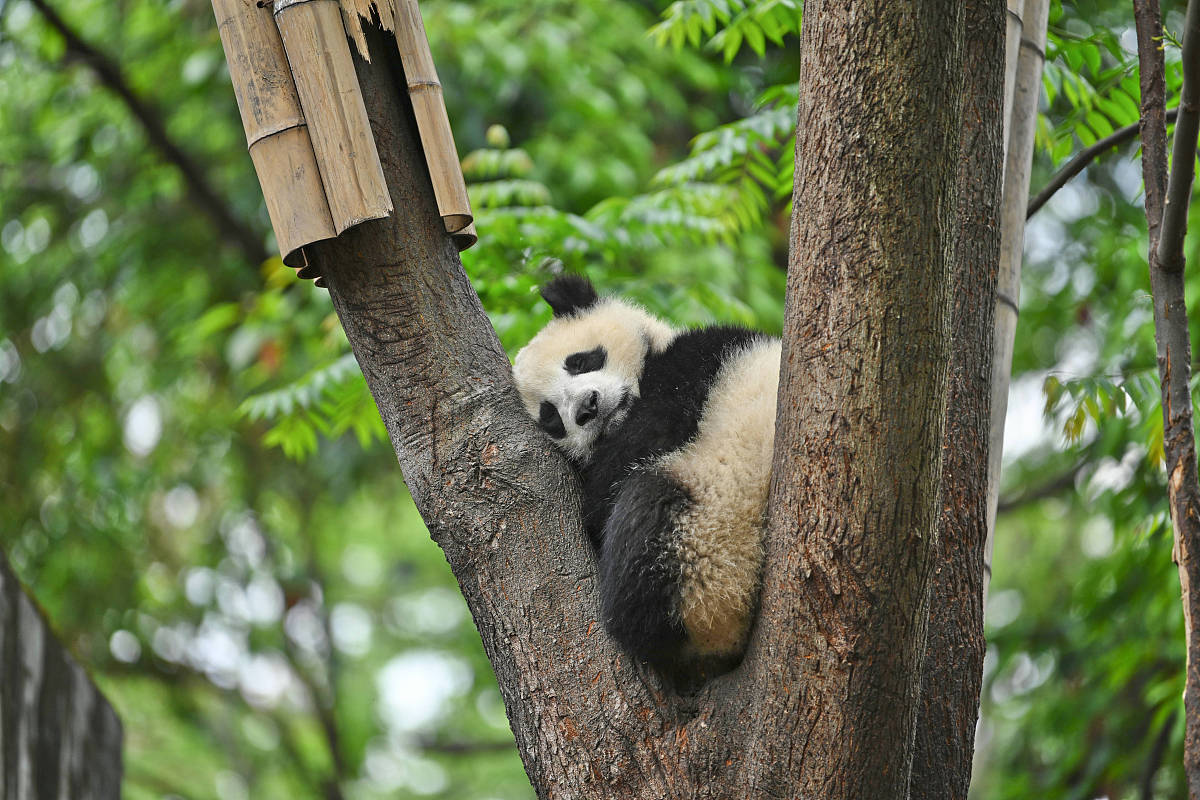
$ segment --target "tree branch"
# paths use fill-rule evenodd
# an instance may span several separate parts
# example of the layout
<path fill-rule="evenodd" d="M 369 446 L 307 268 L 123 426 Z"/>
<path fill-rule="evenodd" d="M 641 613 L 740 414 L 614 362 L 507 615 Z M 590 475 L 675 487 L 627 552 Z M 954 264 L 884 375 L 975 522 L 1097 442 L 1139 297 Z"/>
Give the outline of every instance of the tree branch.
<path fill-rule="evenodd" d="M 1186 173 L 1177 179 L 1173 174 L 1168 189 L 1166 147 L 1164 58 L 1160 45 L 1162 30 L 1158 0 L 1134 0 L 1140 66 L 1143 156 L 1146 214 L 1150 241 L 1148 263 L 1154 310 L 1155 336 L 1162 397 L 1165 465 L 1168 477 L 1168 502 L 1174 529 L 1173 557 L 1179 568 L 1184 613 L 1187 658 L 1184 703 L 1185 713 L 1184 768 L 1191 800 L 1200 800 L 1200 643 L 1195 626 L 1200 614 L 1200 483 L 1197 473 L 1192 401 L 1189 389 L 1191 358 L 1181 249 L 1171 242 L 1164 251 L 1163 240 L 1169 235 L 1183 238 L 1183 226 L 1173 222 L 1170 232 L 1165 217 L 1173 205 L 1186 211 L 1186 194 L 1173 194 L 1185 182 L 1189 193 L 1194 164 L 1195 127 L 1189 122 L 1191 143 L 1180 156 L 1181 142 L 1189 138 L 1182 117 L 1176 126 L 1176 170 Z M 1184 66 L 1183 106 L 1194 111 L 1197 74 L 1194 62 Z M 1187 39 L 1195 45 L 1195 14 L 1200 14 L 1200 0 L 1189 1 Z M 1165 251 L 1179 262 L 1170 269 L 1160 260 Z M 1185 44 L 1185 60 L 1196 61 L 1196 49 Z"/>
<path fill-rule="evenodd" d="M 516 746 L 512 740 L 504 741 L 466 740 L 440 741 L 433 739 L 425 739 L 417 742 L 417 747 L 426 752 L 453 755 L 466 755 L 490 752 L 499 752 L 511 750 Z"/>
<path fill-rule="evenodd" d="M 1158 241 L 1158 265 L 1169 273 L 1180 272 L 1184 269 L 1183 247 L 1195 169 L 1197 135 L 1200 130 L 1200 57 L 1200 3 L 1193 1 L 1188 3 L 1182 49 L 1182 80 L 1180 110 L 1173 143 L 1172 168 L 1167 189 L 1166 203 L 1163 213 L 1161 234 Z"/>
<path fill-rule="evenodd" d="M 1098 157 L 1112 149 L 1138 137 L 1141 125 L 1140 121 L 1121 128 L 1078 153 L 1051 178 L 1044 187 L 1028 204 L 1026 218 L 1030 218 L 1048 202 L 1054 194 Z M 1166 111 L 1166 122 L 1170 124 L 1174 123 L 1179 113 L 1179 108 Z"/>
<path fill-rule="evenodd" d="M 1068 471 L 1032 489 L 1027 490 L 1016 496 L 1003 499 L 998 503 L 997 513 L 1002 514 L 1010 512 L 1029 504 L 1045 499 L 1074 486 L 1079 475 L 1090 462 L 1085 459 L 1079 462 Z"/>
<path fill-rule="evenodd" d="M 161 116 L 151 105 L 136 94 L 116 62 L 79 36 L 46 0 L 29 0 L 46 21 L 64 38 L 67 57 L 73 57 L 88 65 L 103 84 L 122 100 L 132 115 L 142 126 L 150 143 L 166 161 L 174 165 L 182 175 L 193 203 L 210 218 L 223 239 L 235 244 L 255 268 L 269 257 L 260 235 L 237 217 L 209 181 L 200 165 L 169 136 Z"/>
<path fill-rule="evenodd" d="M 1140 784 L 1140 794 L 1141 800 L 1154 800 L 1154 779 L 1161 765 L 1170 741 L 1170 735 L 1177 716 L 1178 710 L 1174 708 L 1168 715 L 1152 744 L 1147 760 Z"/>
<path fill-rule="evenodd" d="M 355 60 L 363 96 L 397 214 L 363 224 L 307 249 L 310 261 L 327 280 L 331 299 L 381 413 L 413 499 L 456 576 L 494 670 L 525 767 L 539 796 L 589 798 L 714 797 L 726 787 L 718 775 L 741 768 L 719 744 L 724 731 L 714 722 L 713 702 L 693 698 L 692 716 L 685 716 L 676 697 L 634 662 L 603 632 L 595 589 L 595 556 L 582 527 L 577 480 L 564 460 L 525 412 L 512 384 L 510 366 L 437 212 L 395 44 L 375 27 L 366 28 L 372 61 Z M 700 795 L 693 787 L 712 786 Z"/>

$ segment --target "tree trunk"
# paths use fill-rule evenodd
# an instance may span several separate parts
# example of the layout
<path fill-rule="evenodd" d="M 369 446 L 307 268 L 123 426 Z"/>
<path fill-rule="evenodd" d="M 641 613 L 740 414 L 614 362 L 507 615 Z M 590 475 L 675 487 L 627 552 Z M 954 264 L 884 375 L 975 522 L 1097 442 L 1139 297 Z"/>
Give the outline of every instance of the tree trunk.
<path fill-rule="evenodd" d="M 72 800 L 116 800 L 120 797 L 122 728 L 116 714 L 85 673 L 54 638 L 34 603 L 26 595 L 0 554 L 0 797 L 12 800 L 31 798 L 66 798 Z"/>
<path fill-rule="evenodd" d="M 1184 54 L 1185 63 L 1181 124 L 1177 124 L 1174 169 L 1184 169 L 1183 183 L 1174 172 L 1168 186 L 1165 110 L 1165 84 L 1161 16 L 1158 0 L 1134 0 L 1139 55 L 1145 206 L 1149 238 L 1148 262 L 1153 300 L 1156 347 L 1162 401 L 1164 458 L 1168 479 L 1168 501 L 1174 532 L 1173 558 L 1178 566 L 1185 619 L 1186 654 L 1184 766 L 1190 800 L 1200 800 L 1200 638 L 1195 627 L 1200 616 L 1200 501 L 1191 392 L 1191 349 L 1186 306 L 1182 248 L 1187 216 L 1168 225 L 1164 212 L 1171 206 L 1189 206 L 1197 126 L 1182 119 L 1195 114 L 1196 69 L 1200 68 L 1197 37 L 1200 24 L 1200 0 L 1189 2 Z M 1193 137 L 1189 145 L 1179 139 L 1186 136 Z"/>
<path fill-rule="evenodd" d="M 782 371 L 761 617 L 751 648 L 770 654 L 753 664 L 767 697 L 751 750 L 777 734 L 771 725 L 789 712 L 806 720 L 787 769 L 761 759 L 755 777 L 761 794 L 826 798 L 901 797 L 907 795 L 936 531 L 949 335 L 948 288 L 956 225 L 955 183 L 962 105 L 962 3 L 927 0 L 915 4 L 810 2 L 805 4 L 791 246 Z"/>
<path fill-rule="evenodd" d="M 965 800 L 968 791 L 980 695 L 985 644 L 983 633 L 983 558 L 987 529 L 987 491 L 993 315 L 1000 246 L 999 212 L 1001 184 L 1005 9 L 997 0 L 969 0 L 965 4 L 965 59 L 963 77 L 963 109 L 958 168 L 958 219 L 952 275 L 951 344 L 945 429 L 942 447 L 942 495 L 939 536 L 934 558 L 933 580 L 910 795 L 915 800 Z"/>
<path fill-rule="evenodd" d="M 373 29 L 369 34 L 373 63 L 355 61 L 396 213 L 310 249 L 380 410 L 414 499 L 459 581 L 496 674 L 525 767 L 541 798 L 905 797 L 907 790 L 935 526 L 948 340 L 948 270 L 955 232 L 954 178 L 960 119 L 961 14 L 950 0 L 907 6 L 878 2 L 834 8 L 809 0 L 805 23 L 795 248 L 780 425 L 763 615 L 742 667 L 684 698 L 619 650 L 598 623 L 594 556 L 581 527 L 578 484 L 564 460 L 527 417 L 512 387 L 509 366 L 438 216 L 394 47 Z"/>

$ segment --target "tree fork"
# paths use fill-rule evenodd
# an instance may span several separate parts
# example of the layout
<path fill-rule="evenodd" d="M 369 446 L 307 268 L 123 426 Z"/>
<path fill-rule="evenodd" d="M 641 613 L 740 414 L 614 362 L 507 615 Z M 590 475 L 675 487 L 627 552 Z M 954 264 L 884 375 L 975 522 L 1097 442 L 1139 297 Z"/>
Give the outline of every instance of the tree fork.
<path fill-rule="evenodd" d="M 332 301 L 378 406 L 417 507 L 453 569 L 492 663 L 527 773 L 541 798 L 725 798 L 738 796 L 744 738 L 742 702 L 752 695 L 733 675 L 710 685 L 700 697 L 681 699 L 665 688 L 653 672 L 639 668 L 602 630 L 594 587 L 595 559 L 582 527 L 577 480 L 560 454 L 529 420 L 512 385 L 509 362 L 464 272 L 457 251 L 438 216 L 399 61 L 388 35 L 368 28 L 372 64 L 355 59 L 363 95 L 397 214 L 352 228 L 337 239 L 307 248 L 308 256 L 327 280 Z M 789 725 L 781 719 L 780 736 L 788 737 Z"/>
<path fill-rule="evenodd" d="M 541 798 L 724 798 L 744 796 L 903 797 L 907 789 L 935 523 L 949 318 L 947 294 L 960 111 L 961 13 L 954 2 L 925 3 L 919 13 L 896 14 L 891 4 L 862 4 L 855 25 L 873 19 L 867 30 L 851 30 L 843 10 L 808 6 L 805 54 L 836 31 L 838 59 L 850 51 L 866 60 L 841 71 L 841 93 L 809 144 L 879 157 L 859 166 L 843 161 L 827 196 L 799 195 L 815 232 L 845 209 L 860 227 L 832 225 L 823 230 L 852 235 L 847 246 L 795 250 L 817 260 L 793 271 L 790 294 L 807 274 L 809 288 L 859 316 L 837 319 L 825 306 L 789 328 L 788 337 L 807 336 L 791 352 L 815 353 L 840 380 L 816 394 L 833 411 L 810 416 L 813 423 L 831 421 L 832 453 L 861 452 L 875 472 L 825 458 L 776 475 L 776 495 L 826 478 L 826 467 L 864 487 L 849 499 L 837 484 L 824 487 L 830 501 L 815 515 L 782 505 L 769 540 L 768 582 L 755 641 L 742 666 L 689 697 L 678 697 L 652 672 L 633 663 L 601 630 L 594 587 L 595 560 L 580 523 L 578 486 L 565 462 L 529 420 L 512 387 L 509 365 L 438 215 L 391 40 L 371 30 L 372 63 L 355 62 L 394 205 L 402 212 L 307 249 L 328 283 L 331 297 L 382 415 L 415 502 L 455 573 L 492 662 L 526 769 Z M 811 363 L 784 368 L 791 390 L 818 387 Z M 777 447 L 776 460 L 794 461 L 829 443 L 811 436 L 809 449 Z M 844 519 L 847 525 L 789 530 L 784 519 Z M 861 112 L 850 137 L 844 130 L 845 107 Z M 847 101 L 865 86 L 870 106 Z M 840 600 L 825 590 L 835 583 L 846 595 Z M 833 353 L 819 349 L 832 337 Z"/>

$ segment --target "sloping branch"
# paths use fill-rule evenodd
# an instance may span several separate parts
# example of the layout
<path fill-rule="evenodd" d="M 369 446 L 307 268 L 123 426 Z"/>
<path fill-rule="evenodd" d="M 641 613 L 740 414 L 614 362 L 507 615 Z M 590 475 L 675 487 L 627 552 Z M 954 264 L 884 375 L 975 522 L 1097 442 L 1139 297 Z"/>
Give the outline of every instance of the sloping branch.
<path fill-rule="evenodd" d="M 1121 128 L 1078 153 L 1053 176 L 1038 194 L 1029 201 L 1026 214 L 1026 219 L 1030 218 L 1050 200 L 1054 194 L 1098 157 L 1119 146 L 1138 137 L 1141 125 L 1140 121 Z M 1166 124 L 1174 124 L 1179 114 L 1179 108 L 1166 111 Z"/>
<path fill-rule="evenodd" d="M 29 0 L 46 21 L 65 41 L 67 58 L 74 58 L 89 66 L 103 85 L 119 98 L 142 127 L 151 145 L 170 163 L 180 171 L 192 201 L 214 224 L 222 238 L 236 245 L 248 262 L 256 267 L 269 257 L 261 235 L 237 217 L 218 191 L 210 184 L 202 167 L 169 136 L 161 114 L 135 92 L 117 62 L 85 40 L 68 24 L 46 0 Z"/>
<path fill-rule="evenodd" d="M 716 750 L 720 730 L 710 716 L 685 721 L 676 715 L 673 696 L 631 662 L 602 631 L 594 588 L 595 558 L 582 528 L 577 481 L 562 458 L 532 424 L 512 386 L 510 364 L 461 266 L 460 258 L 437 213 L 395 45 L 375 28 L 366 29 L 372 62 L 355 58 L 360 84 L 397 214 L 357 226 L 336 239 L 309 247 L 310 260 L 328 280 L 331 299 L 383 418 L 414 501 L 455 574 L 491 661 L 526 769 L 540 796 L 581 798 L 691 796 L 695 763 L 718 792 L 727 754 Z M 687 758 L 681 757 L 680 741 L 688 742 Z"/>
<path fill-rule="evenodd" d="M 1158 243 L 1158 265 L 1168 273 L 1182 272 L 1184 265 L 1183 247 L 1195 169 L 1197 135 L 1200 130 L 1200 33 L 1200 3 L 1192 1 L 1188 3 L 1182 49 L 1182 78 L 1180 110 L 1175 130 L 1170 174 L 1162 217 L 1162 228 Z"/>
<path fill-rule="evenodd" d="M 1063 491 L 1074 487 L 1079 475 L 1090 462 L 1089 458 L 1084 458 L 1067 471 L 1034 488 L 1028 489 L 1015 496 L 1001 499 L 997 507 L 997 513 L 1002 514 L 1011 512 L 1025 506 L 1056 495 Z"/>
<path fill-rule="evenodd" d="M 1174 529 L 1173 557 L 1179 568 L 1184 612 L 1187 660 L 1184 696 L 1185 718 L 1184 767 L 1191 800 L 1200 800 L 1200 643 L 1195 626 L 1200 614 L 1200 483 L 1197 472 L 1192 403 L 1189 387 L 1191 371 L 1190 341 L 1184 291 L 1182 248 L 1185 224 L 1166 222 L 1172 206 L 1185 212 L 1189 203 L 1197 127 L 1180 119 L 1176 126 L 1175 170 L 1186 173 L 1178 178 L 1172 174 L 1168 189 L 1166 146 L 1164 58 L 1159 44 L 1162 33 L 1159 0 L 1133 0 L 1141 71 L 1143 166 L 1146 214 L 1150 241 L 1148 260 L 1154 311 L 1155 335 L 1163 410 L 1165 464 L 1168 476 L 1168 502 Z M 1197 35 L 1196 15 L 1200 13 L 1200 0 L 1190 0 L 1184 47 L 1183 107 L 1189 114 L 1196 111 L 1194 97 L 1197 88 Z M 1164 254 L 1175 260 L 1170 268 L 1161 260 Z"/>

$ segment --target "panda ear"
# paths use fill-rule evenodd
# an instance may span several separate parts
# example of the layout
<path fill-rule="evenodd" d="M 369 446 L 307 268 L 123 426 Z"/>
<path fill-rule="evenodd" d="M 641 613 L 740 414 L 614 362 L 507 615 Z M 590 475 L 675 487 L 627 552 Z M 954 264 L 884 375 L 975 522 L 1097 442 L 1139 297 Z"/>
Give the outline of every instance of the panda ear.
<path fill-rule="evenodd" d="M 599 301 L 598 295 L 589 280 L 581 276 L 573 275 L 563 275 L 541 287 L 541 295 L 552 308 L 554 317 L 566 316 L 590 307 Z"/>

